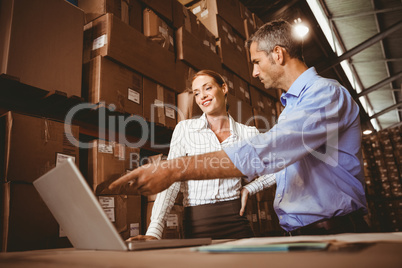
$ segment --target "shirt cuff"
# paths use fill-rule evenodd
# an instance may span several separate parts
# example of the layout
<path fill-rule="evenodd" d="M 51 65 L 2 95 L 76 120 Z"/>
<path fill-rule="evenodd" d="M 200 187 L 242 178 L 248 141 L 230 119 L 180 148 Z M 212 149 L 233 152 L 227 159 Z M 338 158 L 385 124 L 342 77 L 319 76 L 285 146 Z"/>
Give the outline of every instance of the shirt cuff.
<path fill-rule="evenodd" d="M 257 192 L 261 191 L 260 189 L 255 186 L 257 185 L 251 185 L 247 184 L 249 185 L 242 186 L 247 189 L 249 193 L 249 196 L 255 195 Z"/>
<path fill-rule="evenodd" d="M 259 157 L 253 149 L 247 142 L 248 141 L 244 140 L 237 143 L 232 146 L 225 147 L 223 149 L 237 169 L 242 172 L 242 174 L 246 176 L 249 182 L 259 175 L 257 172 L 256 167 L 264 167 Z"/>
<path fill-rule="evenodd" d="M 162 223 L 158 222 L 151 222 L 147 230 L 146 235 L 153 236 L 160 240 L 162 237 L 164 226 Z"/>

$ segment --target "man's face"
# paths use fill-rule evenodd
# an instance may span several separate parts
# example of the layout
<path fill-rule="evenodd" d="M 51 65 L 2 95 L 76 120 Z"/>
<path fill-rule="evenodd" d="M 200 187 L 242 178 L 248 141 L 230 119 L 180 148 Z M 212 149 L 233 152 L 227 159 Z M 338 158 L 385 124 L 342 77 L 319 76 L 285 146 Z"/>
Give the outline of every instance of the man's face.
<path fill-rule="evenodd" d="M 258 44 L 255 42 L 253 42 L 250 47 L 250 53 L 251 59 L 253 66 L 253 74 L 252 72 L 253 77 L 259 78 L 264 85 L 265 89 L 271 88 L 275 88 L 279 86 L 278 81 L 280 74 L 281 69 L 279 65 L 275 61 L 272 55 L 274 53 L 272 52 L 268 54 L 266 52 L 258 50 Z"/>

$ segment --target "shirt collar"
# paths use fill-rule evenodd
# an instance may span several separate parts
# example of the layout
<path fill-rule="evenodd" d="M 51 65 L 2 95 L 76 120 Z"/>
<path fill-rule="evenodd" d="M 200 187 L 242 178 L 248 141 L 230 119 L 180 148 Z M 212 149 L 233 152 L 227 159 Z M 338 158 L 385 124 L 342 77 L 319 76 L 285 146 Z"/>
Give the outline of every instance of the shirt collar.
<path fill-rule="evenodd" d="M 193 125 L 193 129 L 199 131 L 204 129 L 208 129 L 208 123 L 205 112 L 198 118 L 196 125 Z M 230 133 L 236 135 L 238 134 L 238 130 L 237 128 L 234 120 L 230 114 L 228 114 L 229 119 Z"/>
<path fill-rule="evenodd" d="M 311 67 L 301 74 L 293 83 L 287 92 L 284 92 L 281 96 L 280 100 L 283 105 L 286 106 L 286 99 L 288 95 L 292 95 L 298 98 L 300 94 L 306 87 L 314 82 L 318 76 L 316 71 L 314 67 Z"/>

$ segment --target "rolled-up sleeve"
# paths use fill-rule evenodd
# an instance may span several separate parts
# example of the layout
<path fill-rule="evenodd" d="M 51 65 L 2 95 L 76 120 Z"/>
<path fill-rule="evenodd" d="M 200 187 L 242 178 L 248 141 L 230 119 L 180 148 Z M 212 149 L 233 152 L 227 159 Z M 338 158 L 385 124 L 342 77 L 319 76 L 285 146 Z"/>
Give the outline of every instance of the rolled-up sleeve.
<path fill-rule="evenodd" d="M 281 115 L 277 123 L 270 131 L 239 142 L 229 147 L 223 149 L 236 167 L 246 176 L 250 179 L 267 174 L 275 173 L 292 164 L 308 154 L 312 154 L 317 157 L 321 157 L 320 153 L 318 148 L 326 143 L 331 145 L 331 139 L 336 143 L 338 132 L 344 127 L 343 115 L 349 113 L 358 113 L 358 109 L 350 110 L 350 107 L 356 107 L 356 105 L 350 105 L 350 98 L 344 98 L 346 93 L 342 91 L 330 84 L 324 84 L 317 83 L 302 95 L 293 108 L 289 107 L 288 112 Z M 323 87 L 327 87 L 327 90 L 319 92 L 315 91 Z M 322 159 L 329 162 L 337 160 L 335 159 Z M 326 146 L 327 149 L 335 148 L 336 144 L 333 146 Z"/>

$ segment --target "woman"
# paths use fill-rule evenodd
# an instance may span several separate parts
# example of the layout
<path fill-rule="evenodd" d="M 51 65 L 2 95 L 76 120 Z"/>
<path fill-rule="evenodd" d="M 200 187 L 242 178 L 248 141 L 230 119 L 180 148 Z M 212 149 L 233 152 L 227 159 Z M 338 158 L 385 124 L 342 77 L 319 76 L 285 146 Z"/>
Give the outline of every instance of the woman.
<path fill-rule="evenodd" d="M 243 215 L 248 196 L 269 187 L 275 183 L 275 178 L 272 174 L 257 179 L 242 188 L 241 178 L 204 180 L 188 181 L 180 183 L 175 183 L 165 190 L 157 195 L 152 211 L 151 222 L 145 236 L 138 236 L 132 239 L 161 239 L 163 230 L 167 216 L 173 205 L 179 191 L 183 191 L 184 219 L 184 228 L 185 238 L 210 237 L 214 239 L 235 239 L 252 237 L 253 233 L 246 217 Z M 235 122 L 232 117 L 228 114 L 226 96 L 229 88 L 220 74 L 209 70 L 202 70 L 193 76 L 192 89 L 197 104 L 204 113 L 199 119 L 190 119 L 179 122 L 173 132 L 168 159 L 217 151 L 238 141 L 258 134 L 256 127 L 251 127 Z"/>

